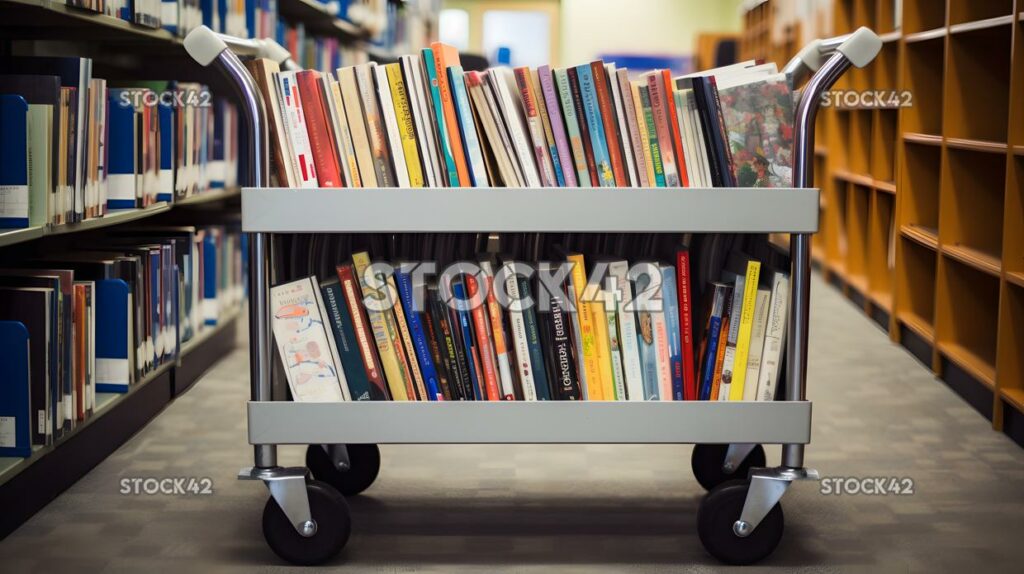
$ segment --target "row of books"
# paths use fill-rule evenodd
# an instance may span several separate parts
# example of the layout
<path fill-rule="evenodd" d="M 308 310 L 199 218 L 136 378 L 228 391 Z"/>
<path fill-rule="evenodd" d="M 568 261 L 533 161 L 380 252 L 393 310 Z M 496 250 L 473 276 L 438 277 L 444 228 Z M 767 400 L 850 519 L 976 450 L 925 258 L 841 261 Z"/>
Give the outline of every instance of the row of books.
<path fill-rule="evenodd" d="M 382 265 L 363 250 L 335 268 L 335 277 L 320 282 L 315 274 L 271 288 L 272 330 L 293 400 L 320 402 L 351 400 L 721 400 L 773 400 L 779 377 L 789 297 L 787 273 L 769 268 L 750 256 L 735 251 L 717 281 L 707 287 L 707 303 L 700 305 L 692 285 L 690 249 L 678 244 L 672 263 L 640 262 L 597 256 L 586 259 L 582 253 L 555 247 L 558 259 L 529 263 L 489 254 L 445 271 L 409 261 Z"/>
<path fill-rule="evenodd" d="M 0 456 L 29 456 L 32 447 L 56 442 L 92 415 L 97 393 L 124 393 L 160 366 L 178 360 L 181 346 L 239 308 L 244 296 L 244 237 L 237 226 L 175 227 L 152 226 L 112 231 L 101 239 L 60 252 L 45 251 L 0 269 L 0 411 L 3 426 Z"/>
<path fill-rule="evenodd" d="M 116 82 L 92 77 L 92 61 L 84 57 L 13 57 L 0 60 L 0 157 L 5 158 L 0 176 L 4 199 L 0 203 L 0 229 L 71 223 L 103 216 L 110 210 L 145 207 L 161 201 L 170 202 L 210 190 L 237 186 L 239 117 L 233 102 L 213 97 L 204 85 L 174 81 Z"/>
<path fill-rule="evenodd" d="M 493 68 L 483 72 L 463 71 L 456 48 L 436 42 L 419 55 L 402 56 L 393 64 L 368 63 L 342 67 L 333 74 L 315 71 L 281 72 L 265 60 L 251 63 L 268 106 L 278 185 L 292 187 L 548 187 L 552 186 L 637 187 L 775 187 L 792 185 L 793 95 L 786 77 L 772 64 L 748 62 L 675 78 L 665 69 L 639 74 L 599 61 L 567 68 Z"/>
<path fill-rule="evenodd" d="M 281 20 L 276 33 L 275 40 L 289 51 L 292 56 L 292 60 L 304 69 L 324 71 L 334 70 L 341 66 L 358 64 L 368 62 L 369 58 L 366 49 L 356 44 L 343 42 L 337 38 L 310 34 L 302 23 L 291 24 Z"/>

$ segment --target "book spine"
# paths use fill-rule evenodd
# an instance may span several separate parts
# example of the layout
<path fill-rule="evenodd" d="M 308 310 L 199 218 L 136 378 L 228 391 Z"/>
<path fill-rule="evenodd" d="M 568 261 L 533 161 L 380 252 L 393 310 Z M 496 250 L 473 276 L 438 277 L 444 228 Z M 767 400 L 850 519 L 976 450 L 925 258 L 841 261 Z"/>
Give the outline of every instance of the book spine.
<path fill-rule="evenodd" d="M 646 78 L 657 140 L 659 144 L 659 151 L 667 187 L 679 187 L 679 178 L 673 148 L 672 136 L 668 120 L 668 113 L 665 100 L 664 86 L 658 73 L 653 71 Z"/>
<path fill-rule="evenodd" d="M 760 268 L 760 261 L 749 261 L 747 265 L 744 288 L 741 298 L 741 306 L 738 312 L 739 323 L 732 379 L 728 400 L 739 401 L 743 399 L 751 332 L 753 324 Z"/>
<path fill-rule="evenodd" d="M 580 389 L 581 400 L 588 400 L 586 376 L 583 361 L 582 332 L 579 319 L 579 306 L 571 273 L 563 285 L 566 298 L 563 308 L 566 312 L 569 325 L 569 331 Z"/>
<path fill-rule="evenodd" d="M 618 261 L 610 264 L 609 269 L 610 276 L 614 278 L 619 345 L 621 349 L 626 396 L 629 400 L 638 401 L 644 400 L 643 379 L 643 371 L 640 358 L 638 335 L 634 310 L 636 305 L 628 275 L 628 263 L 624 261 Z"/>
<path fill-rule="evenodd" d="M 732 383 L 736 347 L 739 331 L 739 317 L 745 283 L 745 276 L 738 276 L 735 281 L 735 285 L 723 316 L 723 322 L 728 321 L 728 329 L 722 328 L 727 333 L 721 367 L 716 367 L 716 382 L 720 391 L 717 395 L 717 400 L 728 400 L 729 390 Z"/>
<path fill-rule="evenodd" d="M 468 274 L 465 278 L 465 286 L 471 307 L 470 311 L 476 337 L 478 352 L 481 363 L 481 370 L 484 376 L 484 387 L 486 399 L 492 401 L 501 400 L 502 396 L 498 382 L 498 374 L 491 339 L 491 332 L 484 300 L 481 296 L 477 278 Z"/>
<path fill-rule="evenodd" d="M 682 250 L 676 253 L 677 288 L 679 319 L 682 351 L 683 388 L 685 400 L 697 400 L 697 389 L 693 340 L 692 295 L 690 284 L 690 251 Z"/>
<path fill-rule="evenodd" d="M 359 349 L 355 346 L 356 338 L 352 323 L 352 319 L 345 304 L 343 289 L 341 283 L 321 286 L 322 296 L 331 324 L 331 328 L 341 360 L 342 366 L 352 399 L 357 401 L 370 399 L 370 382 L 363 367 L 363 361 Z"/>
<path fill-rule="evenodd" d="M 617 98 L 622 111 L 620 118 L 620 132 L 628 134 L 629 148 L 624 150 L 624 154 L 632 168 L 632 172 L 634 176 L 634 184 L 643 187 L 650 187 L 649 183 L 641 138 L 632 88 L 628 75 L 628 69 L 618 69 L 614 79 Z"/>
<path fill-rule="evenodd" d="M 700 400 L 716 400 L 717 396 L 712 394 L 713 388 L 715 365 L 718 354 L 718 349 L 722 326 L 721 309 L 716 312 L 714 309 L 709 319 L 708 334 L 701 380 L 701 387 L 699 396 Z M 716 298 L 715 307 L 719 305 L 716 293 Z"/>
<path fill-rule="evenodd" d="M 546 141 L 548 154 L 546 155 L 551 161 L 557 187 L 565 187 L 565 180 L 556 142 L 555 139 L 546 97 L 542 89 L 537 71 L 530 71 L 529 74 L 531 82 L 531 90 L 534 96 L 536 106 L 540 115 Z"/>
<path fill-rule="evenodd" d="M 552 293 L 549 297 L 550 313 L 550 337 L 553 349 L 553 362 L 555 377 L 552 385 L 555 397 L 560 400 L 579 400 L 583 398 L 579 382 L 576 375 L 573 344 L 571 340 L 570 325 L 571 317 L 566 312 L 560 296 Z"/>
<path fill-rule="evenodd" d="M 783 273 L 775 272 L 773 279 L 771 301 L 759 376 L 756 400 L 763 401 L 773 401 L 781 370 L 782 355 L 786 344 L 786 337 L 790 284 L 789 277 Z"/>
<path fill-rule="evenodd" d="M 489 262 L 483 262 L 480 267 L 484 270 L 481 275 L 487 290 L 487 306 L 493 337 L 495 353 L 497 361 L 502 398 L 506 400 L 513 400 L 515 395 L 510 355 L 505 335 L 502 309 L 497 300 L 493 283 L 493 276 Z"/>
<path fill-rule="evenodd" d="M 591 187 L 600 187 L 602 183 L 596 162 L 590 126 L 584 106 L 582 93 L 580 85 L 578 68 L 568 68 L 568 78 L 573 100 L 573 104 L 578 122 L 590 183 Z"/>
<path fill-rule="evenodd" d="M 572 265 L 571 276 L 577 304 L 577 314 L 580 327 L 580 333 L 583 369 L 586 379 L 586 391 L 588 400 L 605 400 L 603 392 L 604 385 L 599 362 L 597 344 L 597 330 L 594 320 L 595 314 L 593 301 L 584 295 L 587 283 L 584 259 L 581 254 L 569 255 L 568 260 Z"/>
<path fill-rule="evenodd" d="M 645 187 L 656 187 L 657 183 L 654 174 L 653 164 L 650 154 L 650 141 L 639 91 L 639 82 L 629 81 L 627 77 L 628 86 L 630 93 L 634 117 L 631 121 L 635 122 L 635 127 L 637 135 L 634 145 L 638 147 L 637 157 L 639 162 L 638 171 L 645 174 Z"/>
<path fill-rule="evenodd" d="M 400 349 L 395 347 L 396 342 L 401 345 L 393 326 L 388 324 L 387 315 L 382 311 L 363 304 L 366 308 L 368 318 L 374 335 L 386 380 L 392 399 L 397 401 L 414 400 L 415 395 L 410 396 L 407 391 L 407 371 L 404 370 L 398 354 Z M 380 285 L 372 288 L 366 276 L 366 272 L 369 265 L 369 258 L 365 252 L 353 254 L 354 271 L 358 278 L 361 290 L 364 298 L 373 300 L 379 305 L 384 298 L 380 291 L 386 284 L 381 278 L 375 276 L 374 281 Z"/>
<path fill-rule="evenodd" d="M 424 187 L 424 176 L 419 154 L 416 133 L 410 108 L 410 101 L 405 82 L 402 76 L 401 66 L 397 64 L 384 65 L 390 85 L 392 101 L 394 106 L 400 139 L 407 170 L 410 186 L 414 188 Z M 402 165 L 395 168 L 402 169 Z"/>
<path fill-rule="evenodd" d="M 458 122 L 447 74 L 448 66 L 459 66 L 458 52 L 452 47 L 434 41 L 431 45 L 433 60 L 441 105 L 443 109 L 444 127 L 448 133 L 451 151 L 457 171 L 457 179 L 462 187 L 469 186 L 471 182 L 462 141 L 459 132 Z"/>
<path fill-rule="evenodd" d="M 429 394 L 416 354 L 416 346 L 413 341 L 394 276 L 391 274 L 386 277 L 387 288 L 393 303 L 391 310 L 394 314 L 393 323 L 397 331 L 399 339 L 395 346 L 401 350 L 400 356 L 404 362 L 404 366 L 411 382 L 410 397 L 414 396 L 419 400 L 429 400 Z"/>
<path fill-rule="evenodd" d="M 530 78 L 529 67 L 519 67 L 514 70 L 515 79 L 526 116 L 527 124 L 532 145 L 532 149 L 535 160 L 541 174 L 543 187 L 555 187 L 557 183 L 549 153 L 544 132 L 544 128 Z"/>
<path fill-rule="evenodd" d="M 313 159 L 316 169 L 318 183 L 320 187 L 338 187 L 343 185 L 340 175 L 338 162 L 328 129 L 328 125 L 321 102 L 321 96 L 319 82 L 319 73 L 314 71 L 303 71 L 296 74 L 296 80 L 304 114 L 306 127 Z"/>
<path fill-rule="evenodd" d="M 612 187 L 616 184 L 608 149 L 608 145 L 604 131 L 602 114 L 598 100 L 596 84 L 590 65 L 581 65 L 576 67 L 583 107 L 583 114 L 586 119 L 587 127 L 590 138 L 596 173 L 599 187 Z"/>
<path fill-rule="evenodd" d="M 304 107 L 296 82 L 296 72 L 279 72 L 278 77 L 287 118 L 285 122 L 289 130 L 289 140 L 298 171 L 301 187 L 312 188 L 320 187 L 314 159 L 311 152 Z"/>
<path fill-rule="evenodd" d="M 724 178 L 724 185 L 728 187 L 735 187 L 736 184 L 732 168 L 734 164 L 731 148 L 728 141 L 726 126 L 721 103 L 714 76 L 708 77 L 709 84 L 708 89 L 712 106 L 713 113 L 712 117 L 718 129 L 718 138 L 721 143 L 721 147 L 724 152 L 723 160 L 725 168 L 723 172 Z"/>
<path fill-rule="evenodd" d="M 610 297 L 605 297 L 605 309 L 609 346 L 609 352 L 611 360 L 614 396 L 621 401 L 627 400 L 627 395 L 624 368 L 621 351 L 621 342 L 619 336 L 619 328 L 615 301 Z"/>
<path fill-rule="evenodd" d="M 673 83 L 670 70 L 665 69 L 661 71 L 661 78 L 663 82 L 662 89 L 662 93 L 664 97 L 664 103 L 668 117 L 668 122 L 672 139 L 673 148 L 677 165 L 677 171 L 682 188 L 690 186 L 679 124 L 677 118 L 676 100 L 674 96 Z"/>
<path fill-rule="evenodd" d="M 534 377 L 534 369 L 532 363 L 528 336 L 522 301 L 524 296 L 520 289 L 520 284 L 517 278 L 514 268 L 511 264 L 506 264 L 505 290 L 510 300 L 509 317 L 512 341 L 517 362 L 516 371 L 521 384 L 524 400 L 530 401 L 538 399 Z"/>
<path fill-rule="evenodd" d="M 469 365 L 461 335 L 461 327 L 456 310 L 449 307 L 442 301 L 438 301 L 435 305 L 439 315 L 446 348 L 457 374 L 457 385 L 459 400 L 474 400 L 474 385 Z"/>
<path fill-rule="evenodd" d="M 665 401 L 673 400 L 671 366 L 667 326 L 663 312 L 652 312 L 652 322 L 654 335 L 655 351 L 657 359 L 658 387 L 660 400 Z"/>
<path fill-rule="evenodd" d="M 610 349 L 610 335 L 608 329 L 608 319 L 604 301 L 601 296 L 601 290 L 595 290 L 591 307 L 593 313 L 592 322 L 594 326 L 596 359 L 600 375 L 602 400 L 612 401 L 617 399 L 615 391 L 616 382 L 613 373 L 613 361 Z"/>
<path fill-rule="evenodd" d="M 431 350 L 437 370 L 442 392 L 446 400 L 458 400 L 459 394 L 457 388 L 460 383 L 454 362 L 454 355 L 449 355 L 449 350 L 447 346 L 446 332 L 442 329 L 442 321 L 445 314 L 439 315 L 435 305 L 435 301 L 428 299 L 427 304 L 428 309 L 425 313 L 426 323 L 428 327 Z M 434 294 L 428 291 L 428 297 Z"/>
<path fill-rule="evenodd" d="M 448 182 L 450 187 L 457 187 L 461 185 L 449 135 L 445 128 L 444 107 L 441 98 L 440 85 L 433 50 L 425 47 L 422 52 L 422 61 L 426 72 L 430 95 L 432 112 L 436 115 L 434 121 L 436 125 L 440 149 L 447 175 Z"/>
<path fill-rule="evenodd" d="M 562 112 L 566 126 L 566 130 L 572 162 L 576 173 L 576 180 L 573 186 L 586 186 L 591 182 L 579 124 L 575 109 L 572 92 L 567 71 L 563 69 L 553 71 L 553 76 L 557 89 Z"/>
<path fill-rule="evenodd" d="M 453 66 L 448 69 L 451 90 L 457 112 L 460 132 L 464 145 L 468 171 L 472 185 L 476 187 L 485 187 L 489 185 L 487 173 L 487 168 L 482 151 L 465 82 L 465 74 L 460 66 Z"/>
<path fill-rule="evenodd" d="M 756 401 L 757 387 L 762 356 L 770 302 L 770 289 L 758 289 L 755 301 L 755 308 L 753 325 L 751 330 L 750 349 L 747 361 L 746 381 L 742 401 Z"/>
<path fill-rule="evenodd" d="M 381 187 L 396 187 L 396 181 L 391 169 L 391 155 L 388 150 L 388 143 L 377 97 L 371 66 L 366 64 L 355 67 L 356 82 L 360 99 L 363 109 L 367 134 L 377 185 Z"/>
<path fill-rule="evenodd" d="M 336 343 L 336 339 L 333 335 L 331 328 L 328 324 L 329 313 L 325 302 L 322 296 L 322 291 L 318 288 L 318 283 L 315 277 L 309 279 L 319 312 L 319 316 L 322 322 L 321 327 L 323 328 L 325 337 L 328 343 L 328 348 L 337 380 L 341 393 L 341 400 L 352 401 L 352 394 L 345 375 L 340 353 Z"/>
<path fill-rule="evenodd" d="M 371 340 L 374 335 L 367 316 L 366 310 L 361 303 L 358 283 L 354 276 L 352 265 L 337 266 L 336 271 L 342 288 L 343 298 L 352 320 L 352 324 L 364 371 L 369 383 L 369 400 L 387 400 L 389 397 L 386 383 L 383 377 L 381 364 Z"/>
<path fill-rule="evenodd" d="M 524 321 L 525 332 L 536 397 L 539 400 L 551 400 L 551 395 L 543 354 L 541 347 L 539 327 L 534 307 L 524 307 L 522 312 Z M 517 277 L 518 284 L 520 293 L 524 299 L 531 299 L 531 293 L 528 280 L 523 277 Z"/>
<path fill-rule="evenodd" d="M 370 141 L 365 121 L 354 67 L 346 67 L 337 70 L 337 74 L 346 116 L 351 133 L 359 176 L 362 184 L 367 187 L 377 187 L 377 181 Z"/>
<path fill-rule="evenodd" d="M 382 132 L 385 138 L 389 173 L 394 174 L 396 187 L 407 188 L 411 186 L 394 103 L 392 99 L 392 90 L 388 76 L 386 67 L 382 65 L 371 66 L 371 79 L 375 88 L 377 109 L 379 113 Z"/>
<path fill-rule="evenodd" d="M 643 110 L 644 122 L 647 133 L 647 138 L 650 148 L 650 161 L 654 176 L 654 181 L 657 187 L 666 187 L 666 180 L 661 155 L 661 148 L 658 139 L 653 111 L 650 100 L 650 89 L 646 86 L 639 86 L 638 91 Z"/>
<path fill-rule="evenodd" d="M 425 396 L 429 401 L 443 400 L 444 397 L 440 390 L 438 375 L 428 344 L 428 340 L 421 321 L 421 315 L 415 307 L 412 281 L 408 273 L 396 269 L 395 278 L 402 304 L 405 308 L 405 314 L 409 332 L 422 377 L 425 388 Z"/>
<path fill-rule="evenodd" d="M 684 385 L 682 352 L 675 268 L 671 266 L 662 266 L 663 307 L 668 337 L 668 345 L 669 353 L 672 395 L 673 400 L 684 400 Z"/>
<path fill-rule="evenodd" d="M 598 60 L 590 64 L 594 85 L 596 90 L 597 102 L 603 126 L 603 133 L 605 137 L 605 147 L 607 151 L 614 179 L 614 185 L 620 187 L 629 187 L 628 173 L 623 159 L 620 145 L 622 140 L 618 129 L 616 111 L 611 92 L 608 76 L 602 61 Z"/>
<path fill-rule="evenodd" d="M 474 400 L 486 400 L 485 390 L 482 386 L 482 374 L 479 368 L 479 359 L 476 348 L 470 313 L 461 303 L 455 312 L 459 328 L 461 340 L 465 355 L 466 366 L 471 384 L 471 391 L 469 395 Z M 466 291 L 463 282 L 454 282 L 451 288 L 457 301 L 466 301 Z"/>
<path fill-rule="evenodd" d="M 577 187 L 578 183 L 576 170 L 578 169 L 574 162 L 570 146 L 570 139 L 566 134 L 566 123 L 563 119 L 559 95 L 561 91 L 561 86 L 556 90 L 557 77 L 552 72 L 549 66 L 541 66 L 537 73 L 540 86 L 546 105 L 546 109 L 555 145 L 556 153 L 552 156 L 558 158 L 559 172 L 563 176 L 559 184 L 569 187 Z"/>

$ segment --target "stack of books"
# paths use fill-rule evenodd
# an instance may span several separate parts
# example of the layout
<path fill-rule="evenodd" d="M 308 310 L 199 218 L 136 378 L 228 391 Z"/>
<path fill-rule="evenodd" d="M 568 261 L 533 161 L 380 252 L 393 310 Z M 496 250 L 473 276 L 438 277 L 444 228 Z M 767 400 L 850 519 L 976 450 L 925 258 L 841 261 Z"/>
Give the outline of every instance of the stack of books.
<path fill-rule="evenodd" d="M 565 68 L 495 68 L 482 72 L 462 70 L 457 49 L 437 42 L 418 55 L 401 56 L 394 64 L 366 63 L 338 68 L 333 74 L 314 71 L 282 72 L 270 61 L 253 61 L 250 66 L 263 91 L 271 124 L 276 182 L 283 187 L 735 187 L 776 187 L 792 185 L 793 95 L 785 76 L 772 64 L 748 62 L 675 78 L 666 69 L 638 73 L 601 61 Z"/>
<path fill-rule="evenodd" d="M 239 227 L 148 226 L 137 228 L 117 228 L 103 238 L 60 252 L 47 252 L 0 267 L 0 405 L 6 426 L 0 456 L 30 456 L 32 446 L 52 444 L 92 415 L 96 392 L 124 393 L 157 369 L 178 359 L 182 345 L 237 311 L 244 297 L 243 256 L 247 246 Z"/>
<path fill-rule="evenodd" d="M 71 223 L 103 216 L 111 210 L 146 207 L 158 202 L 172 202 L 214 189 L 237 186 L 238 167 L 238 113 L 233 103 L 214 97 L 204 85 L 180 82 L 116 82 L 92 77 L 92 59 L 73 57 L 15 57 L 0 59 L 0 116 L 3 127 L 0 139 L 0 156 L 5 158 L 0 180 L 5 196 L 0 205 L 0 229 Z"/>

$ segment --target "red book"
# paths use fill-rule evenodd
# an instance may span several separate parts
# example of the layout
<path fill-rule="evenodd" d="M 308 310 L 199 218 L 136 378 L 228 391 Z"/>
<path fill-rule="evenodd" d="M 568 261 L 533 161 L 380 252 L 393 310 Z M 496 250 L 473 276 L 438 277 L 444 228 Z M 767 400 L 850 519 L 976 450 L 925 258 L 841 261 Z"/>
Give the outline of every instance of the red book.
<path fill-rule="evenodd" d="M 684 400 L 697 400 L 697 388 L 693 340 L 692 303 L 692 298 L 690 278 L 690 256 L 688 250 L 684 249 L 677 251 L 676 257 L 677 287 L 679 320 L 680 327 L 683 364 L 683 380 Z"/>
<path fill-rule="evenodd" d="M 484 379 L 486 396 L 488 401 L 496 401 L 502 399 L 497 379 L 497 370 L 495 362 L 487 315 L 485 298 L 478 305 L 474 305 L 471 310 L 471 314 L 477 339 L 477 347 L 479 351 L 479 362 Z M 467 274 L 465 278 L 468 298 L 471 303 L 478 296 L 479 290 L 477 278 Z"/>
<path fill-rule="evenodd" d="M 389 396 L 383 374 L 382 367 L 376 352 L 372 331 L 366 311 L 361 302 L 361 292 L 351 264 L 344 264 L 336 267 L 337 273 L 346 305 L 352 318 L 354 330 L 356 334 L 357 344 L 363 363 L 364 368 L 371 385 L 370 400 L 388 400 Z"/>
<path fill-rule="evenodd" d="M 586 162 L 591 179 L 591 185 L 594 187 L 600 187 L 600 182 L 598 172 L 594 158 L 593 151 L 588 124 L 583 106 L 578 77 L 575 67 L 568 67 L 567 73 L 574 106 L 578 119 L 580 133 L 584 148 Z M 581 187 L 585 185 L 584 182 L 580 182 Z"/>
<path fill-rule="evenodd" d="M 665 107 L 669 115 L 669 123 L 673 141 L 672 143 L 677 163 L 677 169 L 682 187 L 690 187 L 689 182 L 684 154 L 682 146 L 682 140 L 679 125 L 673 89 L 674 83 L 672 79 L 670 70 L 664 69 L 661 73 L 665 88 Z"/>
<path fill-rule="evenodd" d="M 340 174 L 340 168 L 328 122 L 328 116 L 323 106 L 323 99 L 320 84 L 320 72 L 307 70 L 296 73 L 296 81 L 305 116 L 310 145 L 320 187 L 342 187 L 344 184 Z"/>
<path fill-rule="evenodd" d="M 617 117 L 617 112 L 612 99 L 607 75 L 603 61 L 599 60 L 590 63 L 594 79 L 598 102 L 603 121 L 606 141 L 616 185 L 620 187 L 629 187 L 629 182 L 622 156 L 621 146 L 622 140 L 618 130 Z"/>

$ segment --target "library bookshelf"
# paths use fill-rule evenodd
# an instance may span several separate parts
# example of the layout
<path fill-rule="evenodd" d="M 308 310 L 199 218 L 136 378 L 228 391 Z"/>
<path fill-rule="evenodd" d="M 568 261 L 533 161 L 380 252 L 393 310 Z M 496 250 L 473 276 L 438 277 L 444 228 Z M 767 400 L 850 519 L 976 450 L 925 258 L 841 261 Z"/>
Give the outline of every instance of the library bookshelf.
<path fill-rule="evenodd" d="M 822 189 L 821 227 L 812 255 L 825 277 L 977 409 L 1020 444 L 1024 444 L 1024 258 L 1024 112 L 1018 104 L 1024 96 L 1024 0 L 902 0 L 902 15 L 896 13 L 896 0 L 837 0 L 831 6 L 833 34 L 842 34 L 863 26 L 873 27 L 885 40 L 881 53 L 868 68 L 853 71 L 836 84 L 839 90 L 894 90 L 908 99 L 890 105 L 832 107 L 819 122 L 819 145 L 824 145 L 815 183 Z M 747 12 L 743 57 L 772 57 L 781 63 L 792 53 L 777 57 L 787 38 L 765 38 L 762 30 L 781 27 L 769 24 L 781 0 L 770 0 Z"/>

